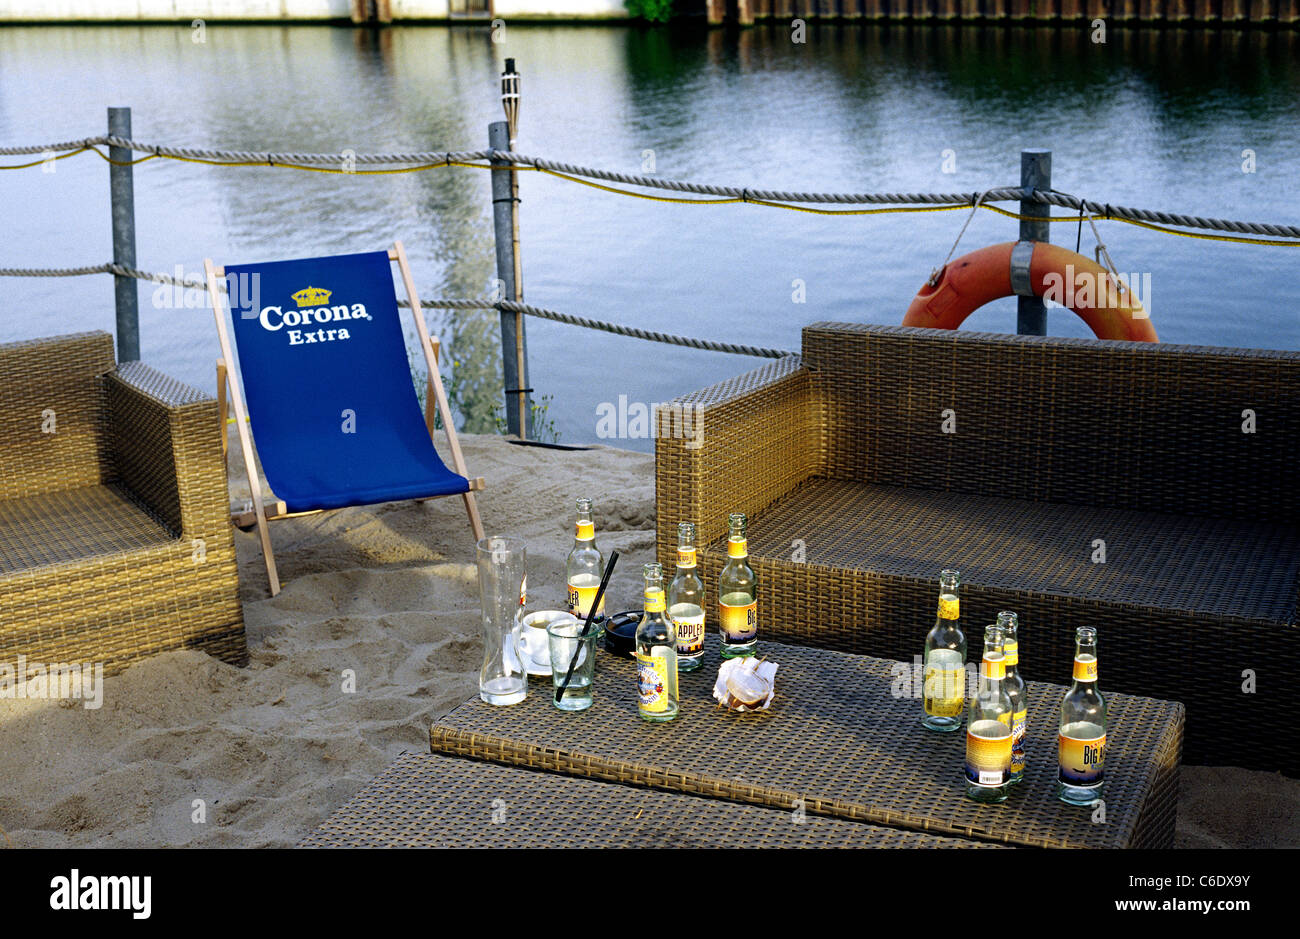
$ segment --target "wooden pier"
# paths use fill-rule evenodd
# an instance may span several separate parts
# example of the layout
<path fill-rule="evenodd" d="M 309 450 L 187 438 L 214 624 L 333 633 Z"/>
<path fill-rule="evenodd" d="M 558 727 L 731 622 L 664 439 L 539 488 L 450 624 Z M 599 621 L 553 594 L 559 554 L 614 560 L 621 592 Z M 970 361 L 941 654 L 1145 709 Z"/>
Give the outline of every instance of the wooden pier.
<path fill-rule="evenodd" d="M 734 22 L 744 26 L 765 19 L 947 21 L 992 22 L 1088 23 L 1099 18 L 1109 23 L 1129 23 L 1207 25 L 1300 25 L 1300 0 L 704 0 L 705 13 L 710 24 Z"/>

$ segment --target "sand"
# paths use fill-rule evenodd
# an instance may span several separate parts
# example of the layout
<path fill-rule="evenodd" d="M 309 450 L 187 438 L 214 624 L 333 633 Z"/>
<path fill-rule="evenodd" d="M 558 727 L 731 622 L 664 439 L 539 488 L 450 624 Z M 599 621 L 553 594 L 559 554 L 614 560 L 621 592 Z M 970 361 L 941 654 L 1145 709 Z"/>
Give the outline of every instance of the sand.
<path fill-rule="evenodd" d="M 162 654 L 105 680 L 103 707 L 88 711 L 78 702 L 0 700 L 0 823 L 13 847 L 292 846 L 404 751 L 427 752 L 429 724 L 476 691 L 480 652 L 477 584 L 472 539 L 462 503 L 455 498 L 361 508 L 278 522 L 272 530 L 284 590 L 271 600 L 254 534 L 236 533 L 250 657 L 249 668 L 235 668 L 194 650 Z M 490 481 L 479 502 L 488 532 L 520 534 L 528 544 L 530 609 L 563 604 L 563 561 L 571 545 L 569 519 L 574 497 L 594 498 L 600 545 L 626 555 L 610 593 L 610 610 L 636 606 L 638 565 L 652 559 L 654 539 L 653 457 L 611 448 L 568 452 L 510 445 L 497 436 L 463 436 L 462 441 L 470 470 Z M 1184 767 L 1179 804 L 1178 845 L 1192 847 L 1300 846 L 1300 780 L 1235 768 Z M 237 455 L 232 458 L 232 499 L 246 498 Z M 355 692 L 343 691 L 346 671 L 355 673 Z"/>

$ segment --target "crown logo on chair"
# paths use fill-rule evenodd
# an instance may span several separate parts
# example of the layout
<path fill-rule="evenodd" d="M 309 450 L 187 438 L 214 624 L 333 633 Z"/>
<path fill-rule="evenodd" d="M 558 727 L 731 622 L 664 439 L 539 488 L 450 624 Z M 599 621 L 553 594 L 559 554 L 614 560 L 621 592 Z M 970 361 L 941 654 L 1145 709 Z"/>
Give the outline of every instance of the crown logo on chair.
<path fill-rule="evenodd" d="M 332 294 L 330 290 L 308 286 L 290 295 L 300 308 L 327 305 Z"/>

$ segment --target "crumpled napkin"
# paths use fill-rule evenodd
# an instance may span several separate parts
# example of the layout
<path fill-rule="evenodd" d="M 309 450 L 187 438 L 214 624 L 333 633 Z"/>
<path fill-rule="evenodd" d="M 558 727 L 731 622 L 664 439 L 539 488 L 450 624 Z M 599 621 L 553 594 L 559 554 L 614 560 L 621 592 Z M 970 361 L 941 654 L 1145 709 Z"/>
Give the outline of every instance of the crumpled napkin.
<path fill-rule="evenodd" d="M 770 689 L 766 699 L 760 704 L 756 706 L 741 705 L 729 706 L 730 711 L 744 712 L 768 709 L 774 697 L 775 689 L 774 680 L 778 665 L 773 662 L 763 661 L 754 666 L 755 660 L 752 656 L 725 660 L 720 667 L 713 691 L 714 699 L 725 705 L 730 697 L 727 688 L 727 680 L 736 669 L 753 669 L 758 676 L 766 681 Z"/>

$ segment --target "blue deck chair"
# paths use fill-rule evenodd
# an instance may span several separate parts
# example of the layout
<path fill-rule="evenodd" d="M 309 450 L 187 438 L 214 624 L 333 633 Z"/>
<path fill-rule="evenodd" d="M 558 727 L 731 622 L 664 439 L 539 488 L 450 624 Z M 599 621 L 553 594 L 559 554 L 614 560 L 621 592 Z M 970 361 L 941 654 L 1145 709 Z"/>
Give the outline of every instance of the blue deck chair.
<path fill-rule="evenodd" d="M 439 343 L 428 332 L 401 241 L 391 251 L 220 267 L 205 259 L 205 270 L 223 357 L 216 363 L 224 448 L 228 389 L 252 494 L 253 511 L 231 515 L 237 526 L 257 525 L 273 597 L 280 589 L 267 523 L 272 520 L 350 506 L 461 494 L 476 540 L 484 536 L 473 492 L 483 489 L 483 478 L 469 479 L 438 369 Z M 428 400 L 422 417 L 412 382 L 390 262 L 398 264 L 428 368 Z M 237 382 L 231 379 L 228 366 L 234 359 L 217 278 L 225 278 L 247 411 Z M 433 446 L 434 413 L 441 414 L 454 469 L 448 469 Z M 253 438 L 275 502 L 265 503 L 255 469 Z"/>

